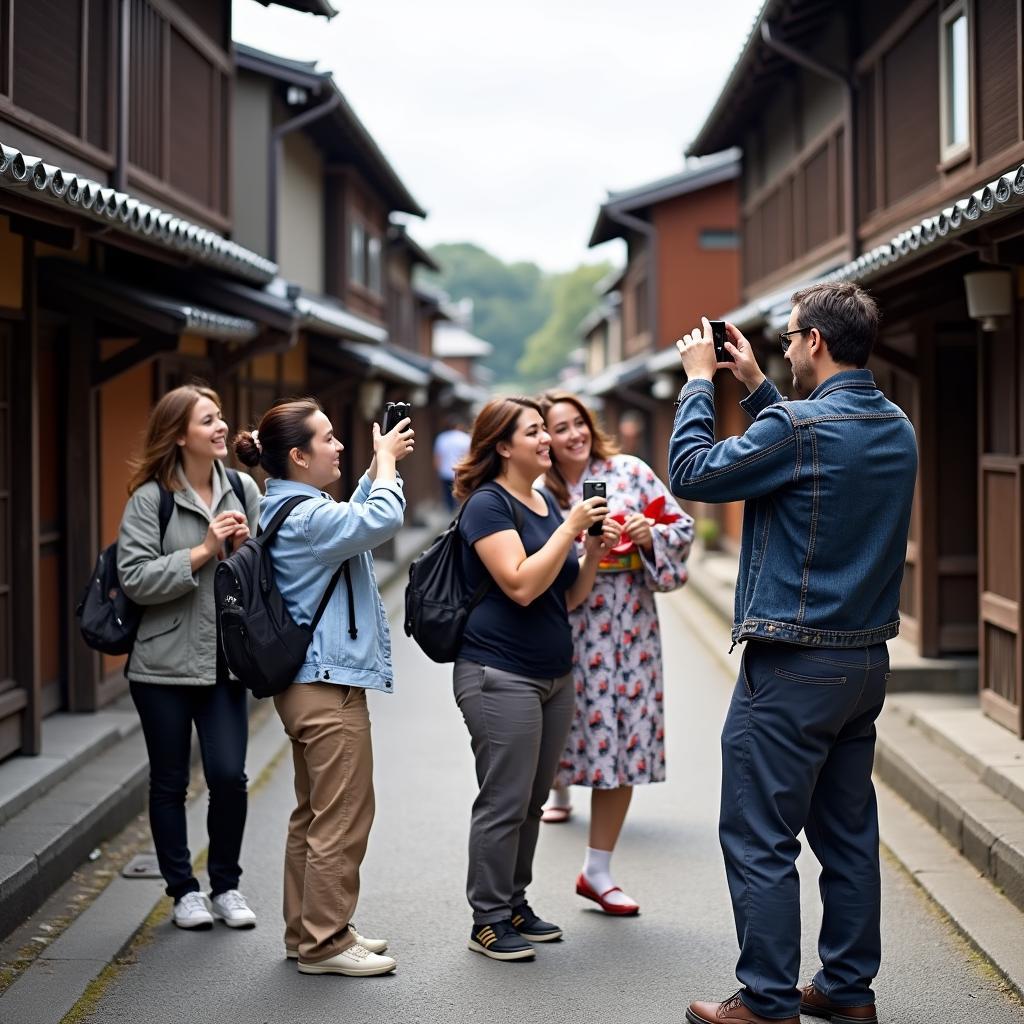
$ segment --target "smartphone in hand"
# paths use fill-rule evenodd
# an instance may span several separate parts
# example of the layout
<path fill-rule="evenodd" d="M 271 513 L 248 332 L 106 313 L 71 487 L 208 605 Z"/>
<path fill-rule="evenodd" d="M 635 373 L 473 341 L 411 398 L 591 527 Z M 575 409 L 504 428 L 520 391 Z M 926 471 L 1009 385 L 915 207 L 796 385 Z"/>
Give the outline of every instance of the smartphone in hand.
<path fill-rule="evenodd" d="M 583 483 L 583 500 L 586 501 L 590 498 L 597 497 L 606 498 L 606 481 L 597 479 L 586 479 Z M 591 525 L 588 529 L 588 535 L 593 536 L 600 536 L 603 531 L 603 523 L 599 521 Z"/>
<path fill-rule="evenodd" d="M 382 428 L 382 434 L 388 434 L 402 420 L 411 416 L 411 404 L 403 402 L 387 402 L 385 409 L 384 421 Z"/>
<path fill-rule="evenodd" d="M 709 323 L 711 327 L 713 342 L 717 362 L 734 362 L 732 354 L 725 348 L 725 344 L 728 339 L 728 334 L 726 328 L 725 321 L 719 320 L 710 320 Z"/>

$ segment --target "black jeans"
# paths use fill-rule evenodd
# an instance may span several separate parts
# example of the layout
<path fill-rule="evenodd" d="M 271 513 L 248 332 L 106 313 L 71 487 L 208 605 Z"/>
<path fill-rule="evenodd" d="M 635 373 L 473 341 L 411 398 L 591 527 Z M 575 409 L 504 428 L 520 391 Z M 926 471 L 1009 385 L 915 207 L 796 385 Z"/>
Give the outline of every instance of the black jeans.
<path fill-rule="evenodd" d="M 176 900 L 200 887 L 193 873 L 187 837 L 185 804 L 190 772 L 191 734 L 193 721 L 198 734 L 205 778 L 209 792 L 207 823 L 209 837 L 208 870 L 213 896 L 238 887 L 241 871 L 239 857 L 247 810 L 247 780 L 244 769 L 248 734 L 246 692 L 239 684 L 222 682 L 212 686 L 181 686 L 132 682 L 129 688 L 141 720 L 150 763 L 149 814 L 152 834 L 167 893 Z"/>

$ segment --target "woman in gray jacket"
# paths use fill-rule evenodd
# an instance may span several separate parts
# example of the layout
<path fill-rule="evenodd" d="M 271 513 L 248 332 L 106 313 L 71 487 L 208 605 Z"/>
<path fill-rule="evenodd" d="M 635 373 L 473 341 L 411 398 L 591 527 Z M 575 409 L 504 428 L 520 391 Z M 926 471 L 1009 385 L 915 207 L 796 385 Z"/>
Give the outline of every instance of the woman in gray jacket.
<path fill-rule="evenodd" d="M 145 608 L 127 668 L 132 697 L 140 716 L 150 762 L 149 814 L 152 834 L 167 893 L 174 899 L 173 922 L 184 929 L 211 928 L 214 914 L 231 927 L 252 927 L 256 918 L 239 891 L 239 855 L 247 808 L 247 781 L 244 770 L 248 728 L 245 690 L 230 679 L 219 658 L 213 590 L 215 564 L 256 529 L 260 490 L 247 473 L 230 478 L 221 461 L 227 455 L 227 431 L 217 394 L 205 386 L 187 385 L 167 393 L 151 412 L 142 455 L 136 461 L 118 539 L 118 574 L 126 595 Z M 209 907 L 194 876 L 187 839 L 185 805 L 190 769 L 192 723 L 197 729 L 209 796 Z M 164 491 L 173 496 L 172 512 L 161 537 L 160 506 Z"/>
<path fill-rule="evenodd" d="M 297 959 L 297 970 L 303 974 L 380 975 L 395 970 L 396 960 L 384 954 L 388 941 L 361 937 L 351 922 L 359 894 L 359 874 L 375 809 L 372 776 L 372 752 L 366 690 L 393 692 L 390 636 L 374 573 L 371 550 L 396 534 L 403 524 L 405 502 L 396 463 L 413 450 L 413 433 L 406 418 L 385 436 L 373 425 L 374 458 L 349 501 L 338 502 L 323 491 L 339 480 L 342 445 L 315 399 L 283 402 L 266 412 L 256 431 L 239 433 L 233 445 L 242 464 L 262 467 L 269 475 L 260 515 L 263 526 L 293 497 L 303 498 L 283 522 L 270 548 L 277 586 L 295 622 L 309 623 L 338 567 L 346 567 L 312 636 L 305 660 L 291 685 L 273 698 L 292 746 L 296 803 L 289 822 L 284 871 L 285 956 Z"/>

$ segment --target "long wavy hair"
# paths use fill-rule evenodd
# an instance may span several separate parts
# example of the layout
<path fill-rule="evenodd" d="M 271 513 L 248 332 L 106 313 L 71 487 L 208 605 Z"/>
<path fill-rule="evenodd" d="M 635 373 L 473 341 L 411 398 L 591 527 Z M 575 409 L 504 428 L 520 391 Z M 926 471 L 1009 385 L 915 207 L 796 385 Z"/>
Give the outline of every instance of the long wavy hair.
<path fill-rule="evenodd" d="M 180 490 L 182 486 L 177 475 L 177 468 L 181 463 L 181 448 L 176 441 L 187 432 L 193 410 L 198 400 L 203 397 L 208 398 L 221 410 L 221 401 L 217 393 L 205 383 L 198 381 L 172 389 L 159 400 L 150 415 L 141 454 L 131 459 L 128 465 L 132 471 L 128 486 L 129 495 L 149 480 L 155 480 L 167 490 Z"/>
<path fill-rule="evenodd" d="M 469 453 L 453 468 L 455 473 L 453 490 L 457 500 L 464 500 L 482 485 L 496 478 L 502 470 L 504 461 L 497 451 L 497 444 L 510 441 L 515 431 L 520 417 L 524 409 L 531 409 L 543 415 L 540 405 L 532 399 L 521 396 L 494 398 L 482 408 L 473 424 Z"/>
<path fill-rule="evenodd" d="M 588 427 L 591 437 L 591 459 L 604 459 L 620 453 L 620 449 L 613 437 L 604 430 L 594 414 L 578 396 L 568 391 L 551 390 L 542 394 L 538 401 L 546 423 L 551 409 L 555 404 L 568 403 L 575 407 Z M 568 484 L 559 467 L 552 446 L 552 466 L 545 476 L 545 486 L 555 498 L 561 508 L 567 508 L 571 505 Z"/>

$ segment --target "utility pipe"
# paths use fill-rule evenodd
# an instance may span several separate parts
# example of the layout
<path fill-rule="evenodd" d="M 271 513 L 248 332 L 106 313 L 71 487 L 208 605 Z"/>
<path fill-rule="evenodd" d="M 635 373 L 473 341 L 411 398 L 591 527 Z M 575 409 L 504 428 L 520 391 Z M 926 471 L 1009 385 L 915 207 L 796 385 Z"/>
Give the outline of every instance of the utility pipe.
<path fill-rule="evenodd" d="M 268 158 L 268 257 L 276 263 L 277 257 L 277 232 L 278 186 L 279 170 L 284 137 L 292 132 L 305 127 L 321 118 L 340 106 L 342 97 L 339 92 L 333 91 L 331 96 L 324 102 L 275 127 L 271 134 Z"/>
<path fill-rule="evenodd" d="M 658 348 L 658 254 L 656 250 L 657 233 L 653 224 L 609 205 L 605 207 L 605 211 L 610 218 L 621 226 L 643 235 L 647 242 L 648 256 L 647 278 L 648 286 L 648 321 L 652 342 L 652 348 Z"/>
<path fill-rule="evenodd" d="M 860 253 L 858 230 L 858 200 L 859 184 L 857 172 L 858 158 L 855 117 L 856 111 L 856 87 L 852 78 L 820 62 L 774 36 L 769 20 L 761 23 L 761 37 L 767 47 L 781 56 L 825 78 L 839 83 L 844 88 L 845 137 L 844 153 L 845 175 L 844 214 L 848 236 L 849 259 L 855 259 Z"/>

